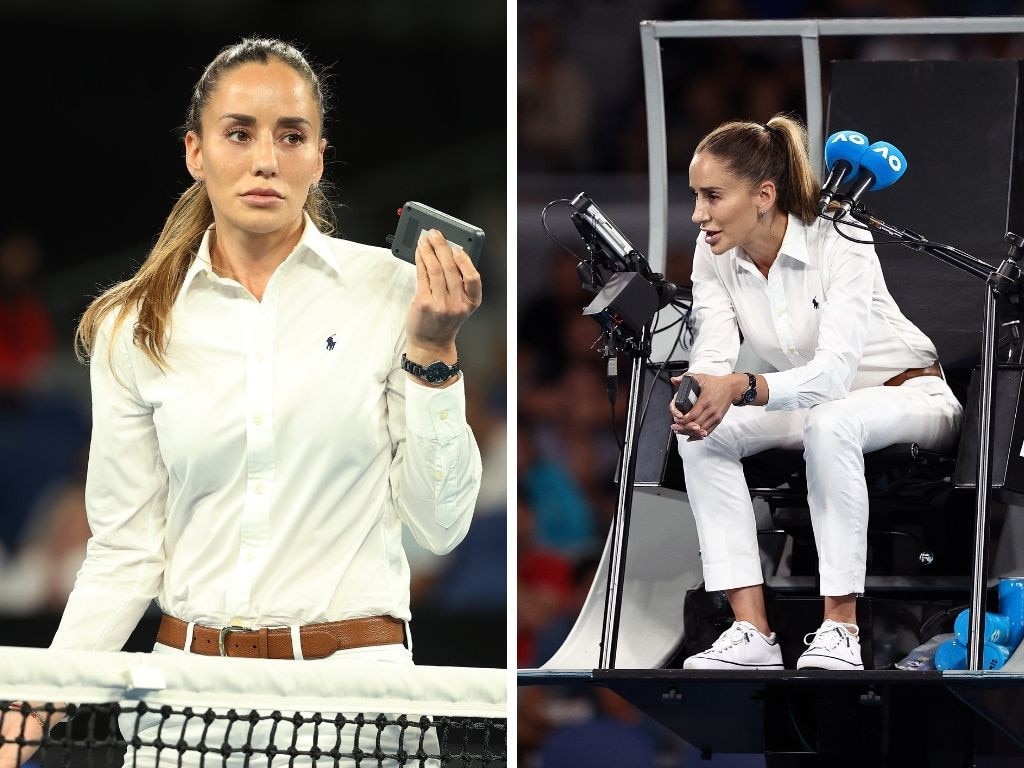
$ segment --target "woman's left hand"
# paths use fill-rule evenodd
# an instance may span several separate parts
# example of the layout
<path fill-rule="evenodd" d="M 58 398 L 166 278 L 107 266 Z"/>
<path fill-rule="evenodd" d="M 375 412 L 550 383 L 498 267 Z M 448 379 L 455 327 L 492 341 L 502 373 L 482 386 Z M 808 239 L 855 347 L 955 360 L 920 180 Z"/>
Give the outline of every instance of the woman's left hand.
<path fill-rule="evenodd" d="M 675 433 L 687 435 L 690 441 L 702 439 L 713 432 L 735 400 L 736 396 L 735 374 L 720 376 L 705 374 L 687 374 L 696 378 L 700 388 L 700 394 L 692 408 L 684 416 L 674 418 L 672 429 Z"/>
<path fill-rule="evenodd" d="M 407 352 L 410 358 L 414 357 L 412 350 L 443 359 L 454 347 L 455 337 L 462 324 L 482 303 L 482 287 L 480 275 L 469 256 L 462 248 L 450 246 L 440 231 L 431 229 L 426 235 L 421 235 L 416 251 L 417 287 L 407 318 Z"/>

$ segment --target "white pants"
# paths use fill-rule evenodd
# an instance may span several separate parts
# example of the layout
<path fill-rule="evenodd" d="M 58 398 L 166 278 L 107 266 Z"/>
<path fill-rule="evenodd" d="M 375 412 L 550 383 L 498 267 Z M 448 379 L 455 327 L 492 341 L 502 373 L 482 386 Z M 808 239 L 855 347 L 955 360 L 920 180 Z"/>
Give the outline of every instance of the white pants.
<path fill-rule="evenodd" d="M 338 747 L 342 754 L 350 753 L 356 745 L 365 754 L 359 764 L 363 766 L 399 766 L 396 760 L 378 760 L 372 756 L 378 746 L 386 754 L 396 754 L 400 744 L 406 752 L 415 755 L 420 745 L 421 731 L 415 724 L 402 732 L 400 725 L 386 726 L 381 730 L 372 722 L 380 713 L 364 712 L 368 722 L 360 730 L 356 744 L 357 725 L 349 721 L 339 732 L 333 721 L 336 712 L 323 712 L 323 724 L 305 723 L 297 726 L 286 720 L 275 725 L 269 720 L 263 720 L 254 726 L 244 719 L 229 725 L 227 720 L 217 719 L 208 726 L 197 716 L 186 721 L 184 716 L 176 715 L 165 718 L 158 712 L 139 716 L 138 735 L 144 743 L 151 743 L 158 737 L 172 747 L 163 749 L 159 755 L 154 747 L 129 748 L 124 761 L 125 768 L 215 768 L 222 765 L 232 768 L 258 768 L 332 766 L 356 766 L 355 760 L 343 758 L 337 763 L 327 755 L 316 762 L 304 755 L 292 760 L 285 750 L 294 744 L 297 749 L 308 750 L 315 745 L 324 750 Z M 335 663 L 392 663 L 413 666 L 411 651 L 402 645 L 387 645 L 339 651 L 324 659 L 305 661 L 279 661 L 283 664 L 315 664 L 327 667 Z M 192 746 L 202 743 L 215 750 L 227 742 L 235 752 L 227 760 L 216 752 L 208 753 L 203 760 L 199 752 L 191 748 L 180 756 L 173 746 L 180 740 Z M 119 716 L 119 726 L 123 736 L 130 742 L 134 733 L 137 714 L 130 712 Z M 440 748 L 436 733 L 432 728 L 423 735 L 422 749 L 429 754 L 439 754 Z M 153 654 L 185 654 L 182 650 L 156 643 Z M 262 750 L 272 744 L 280 751 L 272 761 Z M 240 750 L 248 742 L 255 752 L 248 760 Z M 193 707 L 198 713 L 206 710 L 200 699 Z M 437 713 L 407 713 L 414 722 L 421 714 L 436 715 Z M 438 760 L 426 760 L 425 765 L 431 767 L 440 765 Z M 420 762 L 412 757 L 407 764 L 419 766 Z M 386 713 L 388 720 L 394 721 L 399 715 Z M 350 721 L 356 717 L 356 713 L 345 713 Z M 282 707 L 281 711 L 286 717 L 292 715 Z M 309 718 L 313 713 L 303 712 Z M 216 710 L 219 715 L 227 712 Z"/>
<path fill-rule="evenodd" d="M 808 486 L 808 504 L 818 553 L 821 595 L 834 596 L 863 593 L 866 567 L 868 503 L 863 454 L 898 443 L 915 442 L 925 449 L 942 450 L 951 446 L 959 433 L 963 409 L 943 379 L 931 375 L 910 379 L 898 387 L 880 386 L 854 390 L 845 398 L 794 411 L 766 411 L 763 406 L 731 407 L 718 427 L 704 440 L 688 442 L 685 437 L 678 438 L 679 451 L 684 464 L 687 491 L 697 526 L 706 589 L 721 590 L 763 584 L 753 508 L 739 459 L 775 447 L 804 449 Z"/>

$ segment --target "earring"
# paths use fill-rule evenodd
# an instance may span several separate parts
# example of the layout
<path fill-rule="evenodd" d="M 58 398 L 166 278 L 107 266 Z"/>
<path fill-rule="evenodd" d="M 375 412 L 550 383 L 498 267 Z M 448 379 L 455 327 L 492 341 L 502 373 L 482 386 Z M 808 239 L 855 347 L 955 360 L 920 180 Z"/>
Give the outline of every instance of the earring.
<path fill-rule="evenodd" d="M 762 219 L 767 215 L 767 211 L 763 209 L 760 209 L 758 213 L 758 219 Z"/>

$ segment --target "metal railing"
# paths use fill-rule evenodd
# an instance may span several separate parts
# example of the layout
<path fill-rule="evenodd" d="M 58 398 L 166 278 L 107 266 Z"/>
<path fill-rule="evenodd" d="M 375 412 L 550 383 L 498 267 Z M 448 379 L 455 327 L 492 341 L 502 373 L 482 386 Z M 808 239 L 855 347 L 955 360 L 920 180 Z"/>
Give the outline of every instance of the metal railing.
<path fill-rule="evenodd" d="M 971 18 L 873 19 L 814 19 L 746 21 L 644 21 L 640 24 L 648 133 L 650 216 L 647 255 L 653 269 L 664 273 L 667 248 L 668 179 L 665 99 L 662 74 L 660 41 L 667 39 L 698 38 L 797 37 L 801 40 L 805 86 L 809 150 L 813 168 L 821 167 L 824 135 L 824 119 L 819 40 L 824 36 L 1009 34 L 1024 32 L 1024 16 L 994 17 Z"/>

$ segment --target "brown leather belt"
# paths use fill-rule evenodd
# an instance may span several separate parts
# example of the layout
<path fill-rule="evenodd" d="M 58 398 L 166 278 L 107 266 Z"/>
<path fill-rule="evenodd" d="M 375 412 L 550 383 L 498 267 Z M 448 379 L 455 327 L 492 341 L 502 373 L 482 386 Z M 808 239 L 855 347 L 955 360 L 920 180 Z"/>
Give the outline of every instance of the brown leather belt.
<path fill-rule="evenodd" d="M 910 379 L 922 376 L 936 376 L 944 378 L 939 364 L 934 362 L 931 366 L 921 368 L 907 369 L 884 382 L 884 386 L 899 386 Z"/>
<path fill-rule="evenodd" d="M 318 659 L 326 657 L 339 650 L 393 644 L 403 644 L 405 639 L 404 622 L 391 616 L 376 616 L 300 626 L 299 636 L 303 659 Z M 263 628 L 253 629 L 236 626 L 217 628 L 195 624 L 190 651 L 194 654 L 249 658 L 294 659 L 290 627 Z M 164 614 L 155 640 L 159 643 L 184 650 L 188 622 Z"/>

